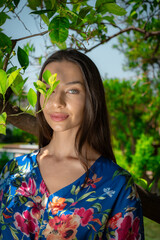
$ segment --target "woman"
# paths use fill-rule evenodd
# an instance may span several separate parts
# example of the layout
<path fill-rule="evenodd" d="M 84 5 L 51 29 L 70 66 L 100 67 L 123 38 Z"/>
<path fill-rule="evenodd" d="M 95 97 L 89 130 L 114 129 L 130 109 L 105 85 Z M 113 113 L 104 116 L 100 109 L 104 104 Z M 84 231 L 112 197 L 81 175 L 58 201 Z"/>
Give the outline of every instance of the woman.
<path fill-rule="evenodd" d="M 96 66 L 87 56 L 75 50 L 70 49 L 59 51 L 55 53 L 46 60 L 41 70 L 40 79 L 45 82 L 42 76 L 45 71 L 49 70 L 52 74 L 57 73 L 57 77 L 60 82 L 49 98 L 44 106 L 44 96 L 38 92 L 38 98 L 37 111 L 42 110 L 37 115 L 39 126 L 39 142 L 40 150 L 30 154 L 11 160 L 5 167 L 1 176 L 0 197 L 2 202 L 1 207 L 0 223 L 1 229 L 1 239 L 54 239 L 58 240 L 93 239 L 119 239 L 123 240 L 136 239 L 144 239 L 143 230 L 143 221 L 140 202 L 138 197 L 130 174 L 118 166 L 115 162 L 115 158 L 112 150 L 107 110 L 105 102 L 105 96 L 102 81 Z M 50 87 L 46 84 L 46 88 Z"/>

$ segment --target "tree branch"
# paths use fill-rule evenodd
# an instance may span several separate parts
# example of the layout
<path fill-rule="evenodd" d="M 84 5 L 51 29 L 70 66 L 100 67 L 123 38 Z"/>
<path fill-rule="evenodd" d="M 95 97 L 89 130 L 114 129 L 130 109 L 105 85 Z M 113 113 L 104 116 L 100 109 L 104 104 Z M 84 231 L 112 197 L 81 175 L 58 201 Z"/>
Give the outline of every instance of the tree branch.
<path fill-rule="evenodd" d="M 147 32 L 143 29 L 132 26 L 127 28 L 126 28 L 122 30 L 117 33 L 113 34 L 113 35 L 108 37 L 107 39 L 102 41 L 89 49 L 85 50 L 85 53 L 89 52 L 95 48 L 107 42 L 121 34 L 127 32 L 131 31 L 131 30 L 139 32 L 143 34 L 144 34 L 144 38 L 146 39 L 150 37 L 151 36 L 156 36 L 160 35 L 160 31 L 157 31 Z"/>
<path fill-rule="evenodd" d="M 136 185 L 140 198 L 142 203 L 143 213 L 144 216 L 160 224 L 160 204 L 159 206 L 160 200 L 160 196 L 157 195 L 146 191 L 142 188 L 140 186 Z"/>
<path fill-rule="evenodd" d="M 26 113 L 23 112 L 19 107 L 15 106 L 14 107 L 11 103 L 7 102 L 4 110 L 7 114 L 7 121 L 18 128 L 19 128 L 27 132 L 36 136 L 38 136 L 38 131 L 36 118 L 30 114 Z M 0 107 L 1 108 L 2 108 L 3 104 L 1 102 L 3 100 L 0 100 Z M 0 108 L 0 111 L 2 110 Z M 15 113 L 15 117 L 14 115 Z M 18 114 L 20 115 L 17 115 Z"/>

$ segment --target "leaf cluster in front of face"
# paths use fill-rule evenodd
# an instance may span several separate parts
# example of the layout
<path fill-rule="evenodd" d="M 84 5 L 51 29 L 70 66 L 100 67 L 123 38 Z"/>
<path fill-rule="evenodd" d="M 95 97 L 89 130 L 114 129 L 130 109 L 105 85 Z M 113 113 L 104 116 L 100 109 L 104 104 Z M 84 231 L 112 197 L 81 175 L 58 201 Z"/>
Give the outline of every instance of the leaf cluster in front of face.
<path fill-rule="evenodd" d="M 46 83 L 42 82 L 44 81 L 37 80 L 37 81 L 34 85 L 37 91 L 39 91 L 45 98 L 44 104 L 46 103 L 52 93 L 55 89 L 59 83 L 60 81 L 58 80 L 57 82 L 57 73 L 53 74 L 48 70 L 46 70 L 43 74 L 42 76 L 44 80 Z M 49 89 L 47 88 L 46 84 L 50 86 Z"/>

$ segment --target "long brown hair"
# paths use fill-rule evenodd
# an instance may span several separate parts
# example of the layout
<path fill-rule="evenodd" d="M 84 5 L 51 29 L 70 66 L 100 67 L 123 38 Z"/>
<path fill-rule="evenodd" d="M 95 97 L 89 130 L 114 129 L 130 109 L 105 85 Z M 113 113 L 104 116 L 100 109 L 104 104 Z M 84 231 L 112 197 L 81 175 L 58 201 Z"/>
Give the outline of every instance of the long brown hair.
<path fill-rule="evenodd" d="M 96 66 L 91 59 L 82 53 L 76 50 L 72 49 L 67 49 L 65 50 L 60 50 L 51 55 L 45 62 L 42 67 L 40 74 L 39 79 L 42 80 L 42 76 L 44 69 L 46 65 L 52 62 L 60 62 L 64 60 L 76 63 L 81 69 L 83 74 L 86 94 L 85 106 L 84 113 L 84 117 L 81 126 L 78 131 L 75 142 L 75 146 L 78 152 L 81 157 L 81 161 L 86 170 L 88 176 L 88 166 L 87 159 L 82 156 L 82 149 L 84 144 L 86 143 L 95 150 L 102 155 L 108 159 L 115 161 L 115 157 L 112 148 L 111 142 L 111 138 L 108 113 L 106 105 L 104 88 L 100 74 Z M 46 146 L 50 141 L 53 135 L 53 131 L 46 121 L 44 117 L 42 110 L 37 115 L 39 126 L 39 148 Z M 40 103 L 40 94 L 38 91 L 37 111 L 41 110 Z"/>

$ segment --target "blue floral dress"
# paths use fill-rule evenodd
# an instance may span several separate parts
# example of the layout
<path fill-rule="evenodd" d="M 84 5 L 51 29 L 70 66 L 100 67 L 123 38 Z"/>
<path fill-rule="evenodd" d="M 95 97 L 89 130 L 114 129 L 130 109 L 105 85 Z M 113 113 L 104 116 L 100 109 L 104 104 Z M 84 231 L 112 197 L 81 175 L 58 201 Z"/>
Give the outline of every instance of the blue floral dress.
<path fill-rule="evenodd" d="M 65 240 L 88 240 L 99 239 L 135 240 L 144 239 L 143 228 L 143 220 L 141 206 L 131 175 L 116 164 L 102 156 L 96 160 L 90 169 L 89 178 L 85 187 L 81 189 L 85 178 L 85 174 L 69 185 L 52 194 L 49 193 L 41 175 L 37 162 L 37 155 L 39 151 L 35 152 L 15 158 L 8 162 L 4 168 L 0 176 L 0 239 L 9 239 L 24 240 L 30 239 Z"/>

